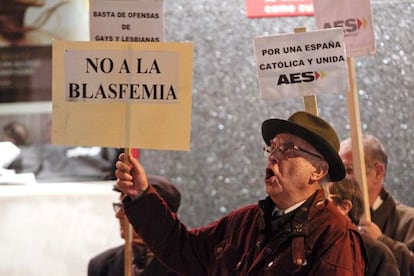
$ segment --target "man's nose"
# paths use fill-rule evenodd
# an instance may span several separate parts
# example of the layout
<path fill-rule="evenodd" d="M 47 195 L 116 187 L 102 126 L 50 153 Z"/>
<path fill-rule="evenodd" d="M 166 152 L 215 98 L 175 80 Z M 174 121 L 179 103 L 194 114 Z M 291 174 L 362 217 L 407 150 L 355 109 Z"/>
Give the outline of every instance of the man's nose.
<path fill-rule="evenodd" d="M 268 164 L 272 165 L 276 165 L 280 160 L 281 159 L 274 154 L 270 154 L 268 158 Z"/>

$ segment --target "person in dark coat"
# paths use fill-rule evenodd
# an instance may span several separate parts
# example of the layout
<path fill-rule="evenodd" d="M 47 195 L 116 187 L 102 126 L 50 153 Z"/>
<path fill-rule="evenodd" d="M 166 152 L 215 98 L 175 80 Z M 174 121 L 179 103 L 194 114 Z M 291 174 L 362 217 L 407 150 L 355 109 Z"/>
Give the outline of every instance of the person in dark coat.
<path fill-rule="evenodd" d="M 336 183 L 330 183 L 326 186 L 327 194 L 327 198 L 332 201 L 341 213 L 352 221 L 357 226 L 363 214 L 363 197 L 360 185 L 355 179 L 346 178 Z M 362 236 L 368 257 L 367 270 L 367 276 L 399 276 L 400 274 L 397 262 L 391 250 L 383 243 L 377 240 L 372 239 L 371 237 L 363 233 Z"/>
<path fill-rule="evenodd" d="M 363 134 L 362 139 L 366 171 L 368 194 L 371 216 L 371 221 L 368 222 L 363 220 L 360 221 L 359 229 L 372 238 L 380 241 L 387 245 L 393 253 L 396 259 L 402 276 L 410 276 L 414 275 L 414 208 L 398 202 L 392 196 L 384 187 L 388 163 L 388 156 L 383 145 L 378 138 L 370 134 Z M 339 154 L 346 168 L 347 177 L 354 177 L 353 167 L 352 146 L 352 140 L 349 138 L 341 142 Z"/>
<path fill-rule="evenodd" d="M 132 237 L 133 267 L 131 269 L 134 276 L 174 276 L 178 274 L 168 269 L 157 260 L 152 252 L 145 244 L 141 237 L 133 230 Z M 92 258 L 88 264 L 88 276 L 124 276 L 124 252 L 125 244 L 117 247 L 106 250 Z M 163 199 L 167 204 L 168 208 L 172 212 L 176 213 L 180 207 L 181 195 L 178 189 L 165 177 L 154 175 L 149 175 L 148 180 L 155 190 Z M 125 223 L 126 217 L 120 201 L 113 204 L 116 218 L 119 220 L 121 238 L 125 239 Z M 120 199 L 122 200 L 125 196 L 121 191 L 114 187 L 115 191 L 121 192 Z"/>
<path fill-rule="evenodd" d="M 134 157 L 121 154 L 116 165 L 116 187 L 128 195 L 123 201 L 125 212 L 130 222 L 159 260 L 182 275 L 197 276 L 209 275 L 213 276 L 240 275 L 246 276 L 275 275 L 337 275 L 347 276 L 364 275 L 366 256 L 360 235 L 351 222 L 341 215 L 334 205 L 325 198 L 322 185 L 330 181 L 340 181 L 345 175 L 345 169 L 338 155 L 339 141 L 336 132 L 326 121 L 310 113 L 301 111 L 293 114 L 288 120 L 270 119 L 263 122 L 262 133 L 268 155 L 264 181 L 267 197 L 258 203 L 242 207 L 206 226 L 190 230 L 170 211 L 149 183 L 143 167 Z"/>

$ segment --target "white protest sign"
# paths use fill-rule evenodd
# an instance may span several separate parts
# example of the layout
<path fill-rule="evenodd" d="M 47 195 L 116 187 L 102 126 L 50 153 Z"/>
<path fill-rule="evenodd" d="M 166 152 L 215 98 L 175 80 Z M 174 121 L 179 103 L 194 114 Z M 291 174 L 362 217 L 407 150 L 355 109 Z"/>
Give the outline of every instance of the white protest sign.
<path fill-rule="evenodd" d="M 260 92 L 263 99 L 277 99 L 291 97 L 322 94 L 327 93 L 338 93 L 347 91 L 348 87 L 348 83 L 347 68 L 342 29 L 337 28 L 333 29 L 282 35 L 258 37 L 254 38 L 254 48 L 256 60 Z"/>
<path fill-rule="evenodd" d="M 159 42 L 164 41 L 164 9 L 163 0 L 137 0 L 133 1 L 129 0 L 90 0 L 90 41 L 97 41 L 122 42 Z"/>
<path fill-rule="evenodd" d="M 319 29 L 323 29 L 341 27 L 343 29 L 345 40 L 347 57 L 354 57 L 366 55 L 371 55 L 375 54 L 375 39 L 370 0 L 338 0 L 334 1 L 328 0 L 314 0 L 314 11 L 316 24 Z"/>
<path fill-rule="evenodd" d="M 55 40 L 53 44 L 53 66 L 54 70 L 52 92 L 53 103 L 52 140 L 53 144 L 153 149 L 188 150 L 190 146 L 193 43 L 163 43 L 83 42 L 63 41 Z"/>

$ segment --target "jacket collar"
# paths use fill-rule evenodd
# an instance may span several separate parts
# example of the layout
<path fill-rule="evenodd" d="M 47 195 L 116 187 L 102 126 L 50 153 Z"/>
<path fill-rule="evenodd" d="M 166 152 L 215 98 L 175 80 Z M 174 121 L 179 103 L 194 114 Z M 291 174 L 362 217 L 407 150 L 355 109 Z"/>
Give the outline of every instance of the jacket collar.
<path fill-rule="evenodd" d="M 284 225 L 281 229 L 281 231 L 285 231 L 290 234 L 285 236 L 292 239 L 292 243 L 291 247 L 292 263 L 296 264 L 298 267 L 305 266 L 307 262 L 305 251 L 305 239 L 308 233 L 308 226 L 313 217 L 320 213 L 325 208 L 327 201 L 326 201 L 323 189 L 317 191 L 295 210 L 287 215 L 290 222 Z M 263 217 L 266 224 L 266 237 L 272 237 L 271 231 L 271 216 L 275 205 L 269 196 L 259 202 L 259 206 L 263 212 Z"/>
<path fill-rule="evenodd" d="M 312 195 L 302 204 L 298 207 L 296 212 L 293 218 L 302 221 L 308 221 L 325 207 L 326 204 L 323 189 L 320 189 Z M 275 205 L 271 198 L 268 196 L 264 199 L 259 201 L 258 205 L 263 212 L 264 220 L 269 220 L 275 207 Z"/>

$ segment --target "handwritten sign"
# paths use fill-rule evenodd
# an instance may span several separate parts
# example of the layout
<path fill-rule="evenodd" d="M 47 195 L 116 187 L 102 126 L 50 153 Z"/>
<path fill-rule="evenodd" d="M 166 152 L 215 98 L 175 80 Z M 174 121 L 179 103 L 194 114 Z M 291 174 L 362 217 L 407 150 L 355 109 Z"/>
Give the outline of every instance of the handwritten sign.
<path fill-rule="evenodd" d="M 189 150 L 190 140 L 192 72 L 193 48 L 192 43 L 171 43 L 75 42 L 55 40 L 53 44 L 53 111 L 52 140 L 53 144 L 73 145 L 155 149 Z"/>
<path fill-rule="evenodd" d="M 354 57 L 366 55 L 371 55 L 375 54 L 375 40 L 370 0 L 339 0 L 335 1 L 327 0 L 314 0 L 315 19 L 318 28 L 322 29 L 339 27 L 343 29 L 345 41 L 347 57 Z"/>
<path fill-rule="evenodd" d="M 118 0 L 90 0 L 90 41 L 97 41 L 122 42 L 159 42 L 164 41 L 164 8 L 162 0 L 142 0 L 138 1 Z"/>
<path fill-rule="evenodd" d="M 300 33 L 258 37 L 254 38 L 254 48 L 257 66 L 257 73 L 259 81 L 260 92 L 263 99 L 273 99 L 329 93 L 337 93 L 346 91 L 348 87 L 347 68 L 343 37 L 343 33 L 340 28 L 333 29 Z"/>

